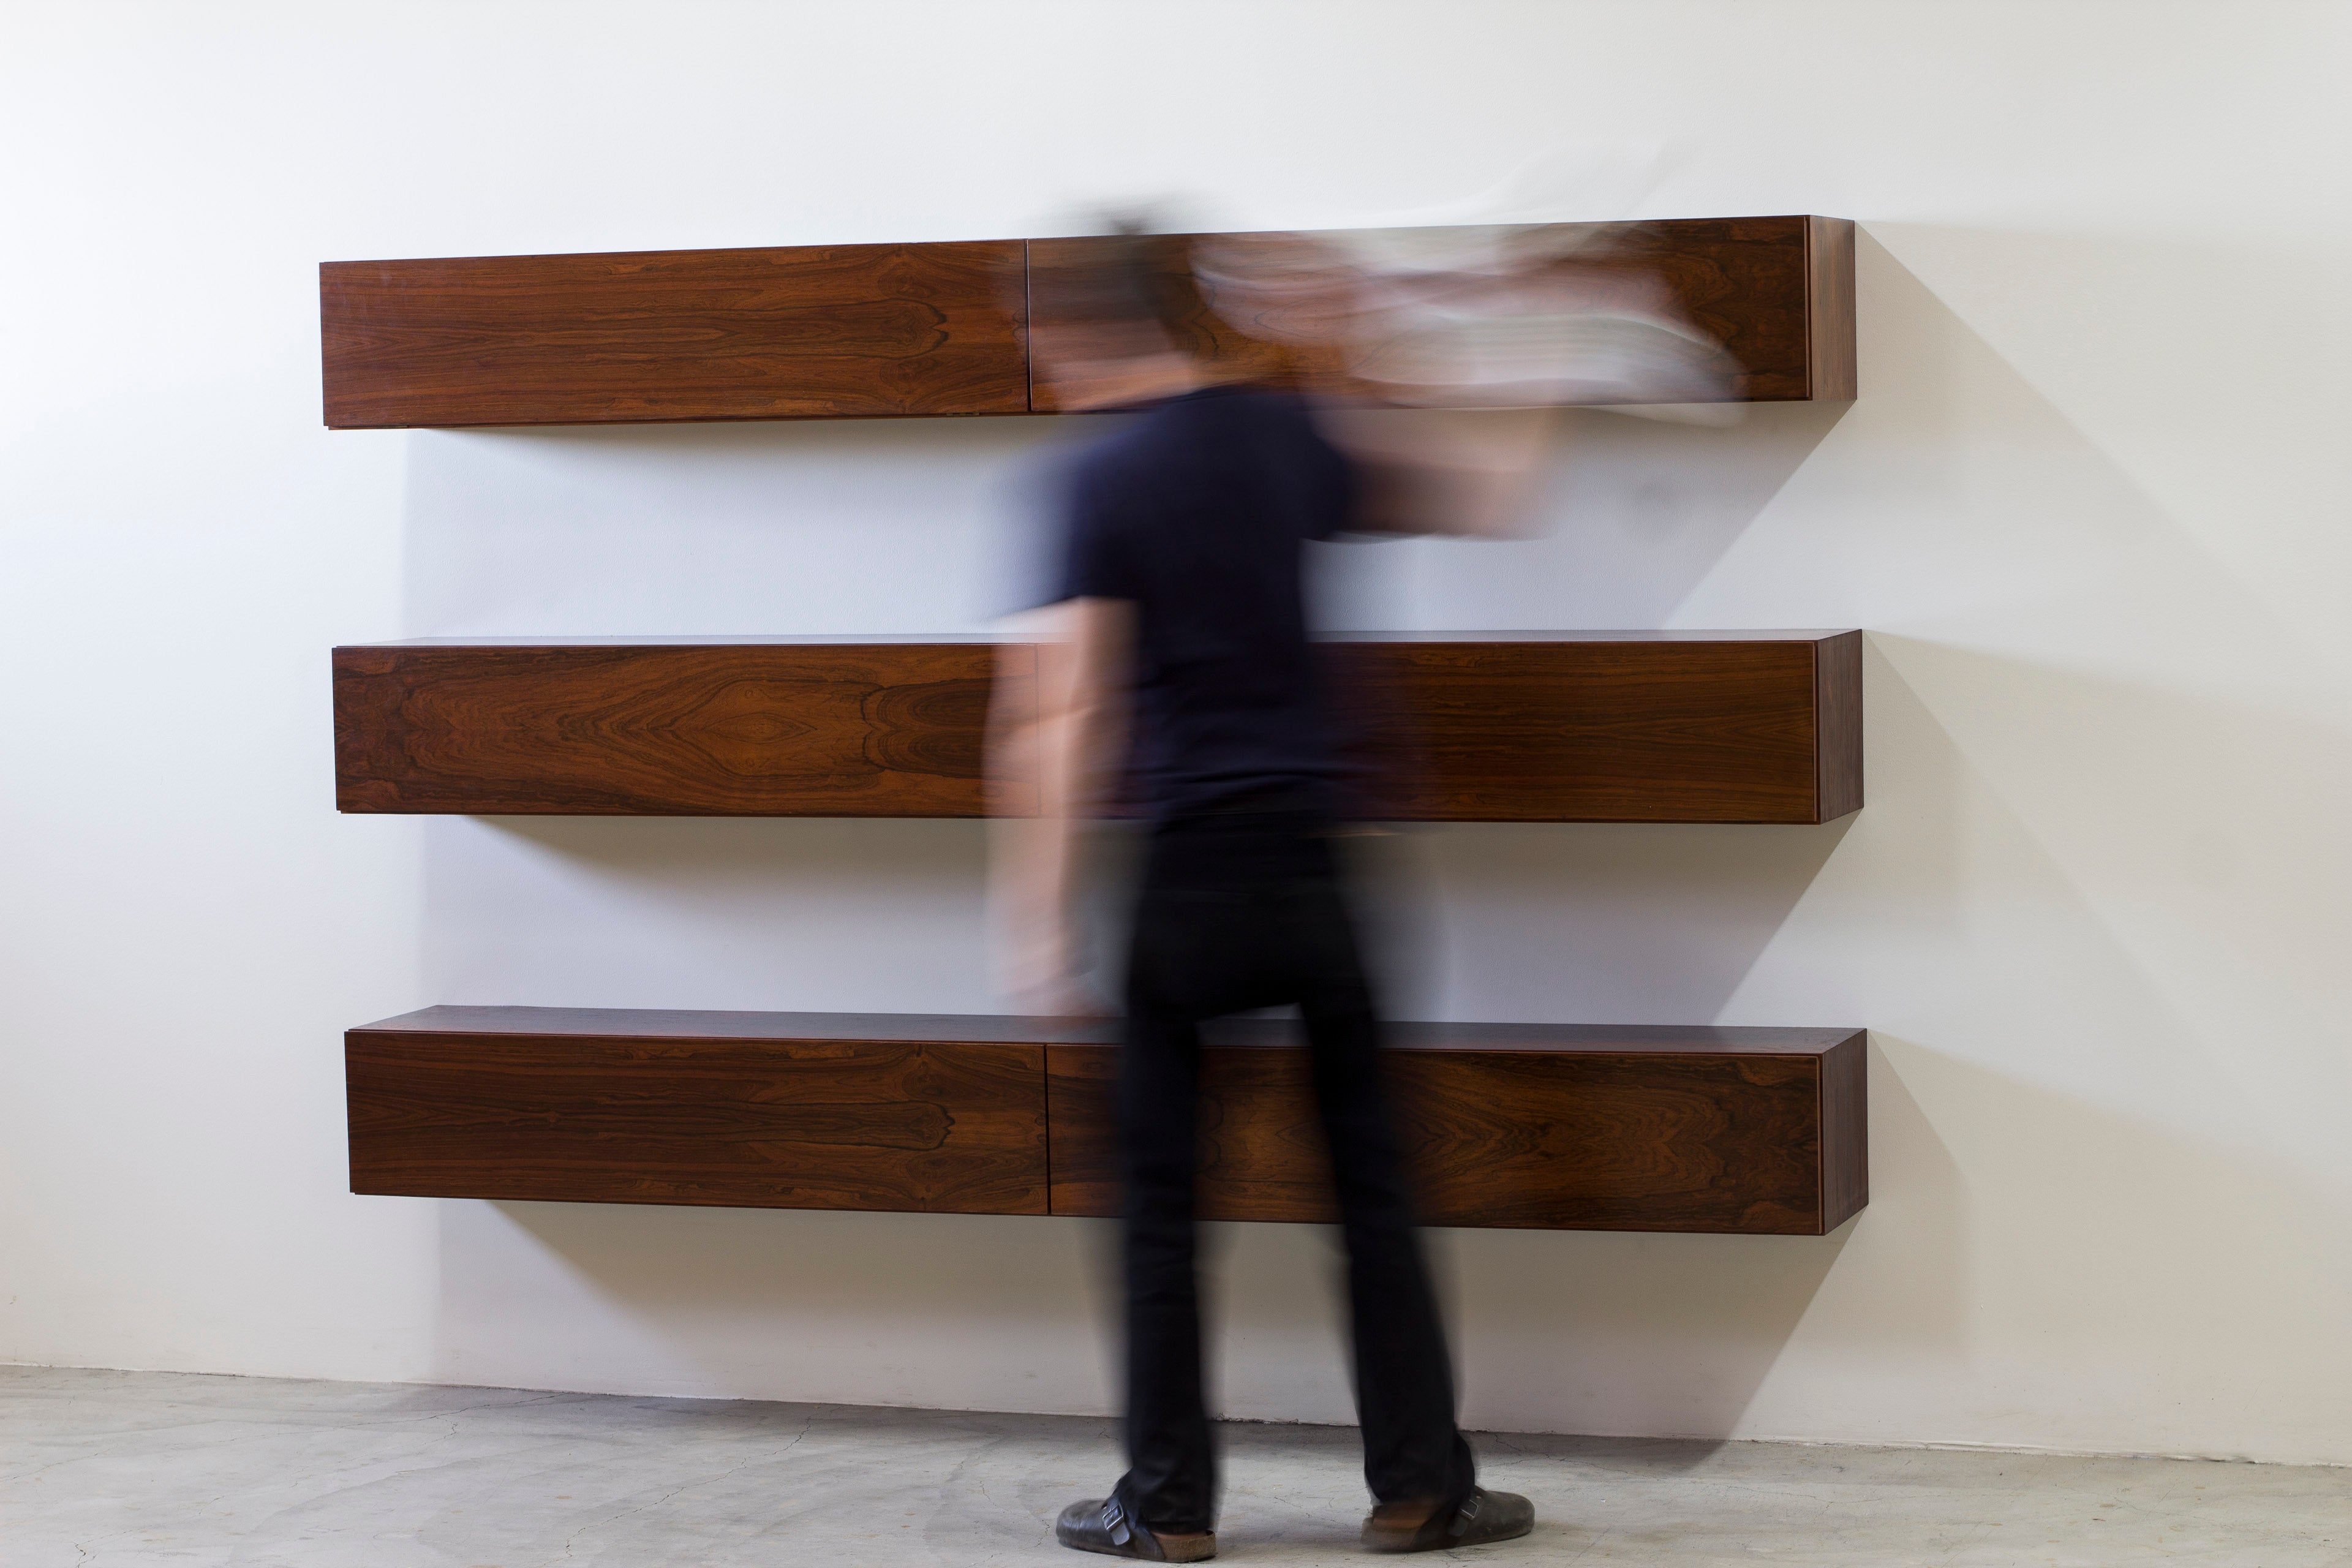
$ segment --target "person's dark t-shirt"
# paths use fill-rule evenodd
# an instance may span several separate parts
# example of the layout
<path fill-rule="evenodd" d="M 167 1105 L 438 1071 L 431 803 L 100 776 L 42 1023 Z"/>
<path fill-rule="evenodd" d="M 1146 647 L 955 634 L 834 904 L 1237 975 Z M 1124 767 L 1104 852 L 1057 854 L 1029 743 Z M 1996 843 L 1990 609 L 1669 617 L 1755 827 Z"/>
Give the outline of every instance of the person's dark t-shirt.
<path fill-rule="evenodd" d="M 1159 820 L 1238 811 L 1335 808 L 1340 769 L 1333 718 L 1325 700 L 1306 622 L 1303 545 L 1345 529 L 1355 496 L 1349 462 L 1316 430 L 1305 404 L 1295 394 L 1216 386 L 1165 402 L 1085 457 L 1072 476 L 1059 596 L 1130 600 L 1136 607 L 1135 753 L 1145 807 Z"/>

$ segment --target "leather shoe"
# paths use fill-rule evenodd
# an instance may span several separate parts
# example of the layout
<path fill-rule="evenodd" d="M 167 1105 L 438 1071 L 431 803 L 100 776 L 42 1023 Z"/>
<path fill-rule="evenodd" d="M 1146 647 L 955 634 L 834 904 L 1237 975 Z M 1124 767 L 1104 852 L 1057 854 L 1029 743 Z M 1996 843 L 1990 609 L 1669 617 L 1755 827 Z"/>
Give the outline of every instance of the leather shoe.
<path fill-rule="evenodd" d="M 1476 1489 L 1452 1508 L 1441 1507 L 1415 1523 L 1383 1522 L 1377 1509 L 1365 1521 L 1360 1541 L 1366 1549 L 1377 1552 L 1404 1552 L 1447 1549 L 1501 1542 L 1528 1534 L 1532 1529 L 1535 1512 L 1528 1498 L 1517 1494 Z"/>
<path fill-rule="evenodd" d="M 1056 1541 L 1072 1549 L 1157 1563 L 1185 1563 L 1207 1561 L 1215 1556 L 1216 1545 L 1214 1532 L 1158 1534 L 1129 1516 L 1117 1497 L 1106 1500 L 1087 1500 L 1069 1505 L 1060 1515 L 1055 1527 Z"/>

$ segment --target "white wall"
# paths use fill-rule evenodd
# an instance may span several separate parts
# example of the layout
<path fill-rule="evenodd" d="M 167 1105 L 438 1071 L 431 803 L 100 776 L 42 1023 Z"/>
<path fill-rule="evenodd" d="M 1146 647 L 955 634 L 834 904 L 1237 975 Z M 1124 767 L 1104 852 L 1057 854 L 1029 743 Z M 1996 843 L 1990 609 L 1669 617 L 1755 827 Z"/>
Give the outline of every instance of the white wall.
<path fill-rule="evenodd" d="M 1097 1231 L 1076 1222 L 434 1203 L 343 1194 L 339 1030 L 427 1002 L 986 1009 L 971 824 L 340 818 L 331 810 L 327 647 L 404 634 L 949 630 L 975 624 L 1008 477 L 1069 430 L 1038 420 L 331 436 L 319 427 L 313 266 L 322 258 L 1026 235 L 1087 197 L 1178 190 L 1219 226 L 1330 226 L 1465 195 L 1531 154 L 1612 136 L 1671 143 L 1679 158 L 1642 214 L 1830 213 L 1859 218 L 1863 398 L 1848 411 L 1766 407 L 1727 434 L 1578 415 L 1540 540 L 1391 547 L 1357 563 L 1360 616 L 1402 626 L 1861 626 L 1868 628 L 1869 807 L 1828 828 L 1459 827 L 1415 836 L 1438 943 L 1413 1005 L 1456 1017 L 1864 1024 L 1873 1028 L 1874 1205 L 1828 1239 L 1443 1233 L 1473 1423 L 1530 1429 L 1968 1442 L 2352 1461 L 2352 1057 L 2346 1052 L 2352 532 L 2345 527 L 2346 10 L 2286 5 L 1180 4 L 1158 5 L 17 5 L 0 45 L 0 396 L 6 400 L 0 1187 L 0 1356 L 35 1362 L 1062 1410 L 1107 1405 Z M 1347 1405 L 1317 1234 L 1270 1226 L 1228 1237 L 1223 1361 L 1234 1414 L 1341 1419 Z"/>

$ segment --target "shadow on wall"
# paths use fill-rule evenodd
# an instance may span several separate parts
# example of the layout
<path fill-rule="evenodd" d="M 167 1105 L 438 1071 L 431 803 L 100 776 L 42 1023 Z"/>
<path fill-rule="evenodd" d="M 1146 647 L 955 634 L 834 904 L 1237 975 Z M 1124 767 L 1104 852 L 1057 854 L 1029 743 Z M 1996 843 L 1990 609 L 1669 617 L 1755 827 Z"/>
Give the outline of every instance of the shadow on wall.
<path fill-rule="evenodd" d="M 700 633 L 967 630 L 1019 604 L 1036 583 L 1036 552 L 1057 454 L 1108 429 L 1108 420 L 1038 417 L 406 432 L 405 635 L 692 635 Z M 1320 550 L 1320 620 L 1338 628 L 1622 628 L 1664 625 L 1851 408 L 1845 404 L 1745 405 L 1730 427 L 1694 426 L 1591 409 L 1565 410 L 1531 538 L 1363 542 Z"/>
<path fill-rule="evenodd" d="M 995 1010 L 987 976 L 983 916 L 985 825 L 975 821 L 799 818 L 519 817 L 426 819 L 424 837 L 425 972 L 435 1000 L 482 1004 L 838 1011 L 969 1012 Z"/>
<path fill-rule="evenodd" d="M 435 1380 L 650 1394 L 1075 1413 L 1108 1411 L 1109 1388 L 1088 1239 L 1100 1222 L 1037 1218 L 528 1203 L 450 1202 L 440 1205 L 442 1284 Z"/>
<path fill-rule="evenodd" d="M 1019 513 L 1035 504 L 1030 477 L 1067 433 L 1048 418 L 825 421 L 407 433 L 404 635 L 688 635 L 961 631 L 1003 612 L 1018 568 L 1003 558 L 1024 534 Z"/>
<path fill-rule="evenodd" d="M 1926 1126 L 1952 1129 L 1951 1152 L 1932 1163 L 1907 1139 L 1879 1163 L 1892 1187 L 1860 1220 L 1873 1237 L 1868 1258 L 1846 1258 L 1861 1275 L 1825 1293 L 1802 1331 L 1822 1353 L 1816 1387 L 1788 1391 L 1750 1416 L 1747 1436 L 1811 1435 L 1833 1419 L 1858 1440 L 1972 1442 L 2342 1463 L 2343 1412 L 2352 1401 L 2352 1351 L 2341 1325 L 2352 1290 L 2352 1205 L 2280 1152 L 2179 1131 L 1905 1039 L 1879 1041 Z M 1898 1139 L 1907 1119 L 1874 1087 L 1874 1115 Z M 1897 1384 L 1874 1368 L 1900 1368 Z"/>
<path fill-rule="evenodd" d="M 1593 409 L 1564 409 L 1529 537 L 1496 540 L 1360 541 L 1319 547 L 1311 560 L 1318 623 L 1335 629 L 1621 629 L 1664 626 L 1851 408 L 1848 404 L 1763 404 L 1741 406 L 1729 426 L 1696 426 Z"/>
<path fill-rule="evenodd" d="M 2176 423 L 2179 341 L 2146 331 L 2147 273 L 2226 296 L 2224 255 L 2163 244 L 1894 224 L 1877 232 L 1977 288 L 1980 317 L 2008 326 L 2048 363 L 2033 383 L 1896 257 L 1867 237 L 1859 249 L 1870 363 L 1885 367 L 1848 429 L 1869 447 L 1843 470 L 1853 490 L 1801 540 L 1807 554 L 1878 584 L 1867 681 L 1872 805 L 1858 824 L 1854 888 L 1828 900 L 1866 953 L 1873 926 L 1945 941 L 1940 964 L 1907 942 L 1897 981 L 1906 997 L 1943 997 L 1947 1016 L 1906 1028 L 1921 1040 L 1968 1038 L 1979 1058 L 2100 1104 L 2296 1154 L 2352 1194 L 2342 1122 L 2352 1108 L 2340 933 L 2352 915 L 2352 822 L 2338 805 L 2352 748 L 2340 723 L 2344 676 L 2264 567 L 2296 530 L 2291 479 L 2280 511 L 2256 506 L 2308 414 L 2290 397 L 2215 404 L 2222 426 L 2196 426 L 2197 463 L 2232 484 L 2231 516 L 2213 518 L 2214 487 L 2182 484 L 2177 456 L 2150 449 Z M 2249 322 L 2304 314 L 2301 298 L 2256 290 L 2247 316 L 2182 326 L 2198 342 L 2281 357 L 2282 383 L 2342 372 L 2311 333 L 2248 336 Z M 1924 819 L 1910 811 L 1908 792 L 1933 787 L 1946 795 Z M 2252 458 L 2223 467 L 2214 452 L 2242 437 Z M 2018 275 L 2050 285 L 2017 296 Z M 2053 312 L 2084 324 L 2068 337 Z"/>
<path fill-rule="evenodd" d="M 1564 411 L 1551 475 L 1539 507 L 1537 537 L 1519 542 L 1423 541 L 1413 546 L 1423 556 L 1412 592 L 1412 624 L 1426 628 L 1643 628 L 1664 626 L 1852 408 L 1844 403 L 1743 405 L 1729 426 L 1695 426 L 1593 409 Z"/>
<path fill-rule="evenodd" d="M 2352 773 L 2352 738 L 2259 697 L 2173 688 L 1919 638 L 1880 637 L 1891 684 L 1934 698 L 1948 727 L 1954 766 L 1992 795 L 2043 864 L 2047 882 L 2089 926 L 2123 984 L 2144 998 L 2141 1027 L 2078 1032 L 2043 1067 L 2053 1085 L 2170 1121 L 2288 1147 L 2352 1195 L 2352 1163 L 2342 1137 L 2342 1114 L 2352 1106 L 2352 1063 L 2342 1051 L 2343 931 L 2352 927 L 2352 837 L 2342 827 L 2341 781 Z M 2017 918 L 2045 925 L 2047 908 L 2029 908 Z"/>
<path fill-rule="evenodd" d="M 2343 1301 L 2352 1299 L 2352 1208 L 2319 1189 L 2290 1160 L 2168 1130 L 1897 1037 L 1874 1036 L 1872 1063 L 1873 1204 L 1828 1238 L 1773 1238 L 1438 1232 L 1457 1308 L 1466 1424 L 1492 1430 L 1885 1442 L 1943 1441 L 2342 1462 L 2340 1411 L 2352 1394 L 2352 1351 L 2339 1332 Z"/>
<path fill-rule="evenodd" d="M 1378 927 L 1390 933 L 1391 1008 L 1399 1016 L 1498 1021 L 1685 1024 L 1714 1022 L 1855 823 L 1851 816 L 1820 826 L 1596 825 L 1457 825 L 1402 833 L 1375 851 L 1389 869 L 1370 880 Z M 1808 1016 L 1771 1020 L 1800 1025 L 1859 1025 L 1860 1018 Z"/>
<path fill-rule="evenodd" d="M 1751 1407 L 1832 1274 L 1860 1254 L 1900 1268 L 1864 1326 L 1874 1353 L 1952 1358 L 1965 1342 L 1969 1249 L 1961 1173 L 1906 1083 L 1911 1047 L 1873 1039 L 1870 1062 L 1872 1205 L 1825 1237 L 1791 1237 L 1458 1230 L 1434 1233 L 1456 1310 L 1465 1424 L 1487 1429 L 1725 1438 L 1746 1435 Z"/>

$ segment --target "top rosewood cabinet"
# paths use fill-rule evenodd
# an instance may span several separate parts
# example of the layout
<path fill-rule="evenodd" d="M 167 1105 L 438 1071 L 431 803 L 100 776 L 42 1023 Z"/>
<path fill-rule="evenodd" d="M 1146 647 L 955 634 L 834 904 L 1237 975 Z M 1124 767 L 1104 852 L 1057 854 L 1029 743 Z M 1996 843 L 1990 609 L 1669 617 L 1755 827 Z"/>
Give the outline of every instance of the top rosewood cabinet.
<path fill-rule="evenodd" d="M 667 422 L 1028 412 L 1023 240 L 326 263 L 320 272 L 325 423 L 338 428 Z"/>
<path fill-rule="evenodd" d="M 1094 242 L 1079 238 L 324 263 L 320 272 L 325 424 L 337 428 L 635 423 L 1053 412 L 1050 394 L 1032 387 L 1030 337 L 1069 333 L 1069 280 Z M 1738 401 L 1846 400 L 1855 395 L 1852 222 L 1799 216 L 1563 226 L 1610 266 L 1654 270 L 1687 319 L 1721 345 L 1734 370 L 1727 394 Z M 1213 320 L 1199 334 L 1211 351 L 1248 363 L 1243 338 Z M 1289 367 L 1319 390 L 1349 391 L 1348 378 L 1301 362 Z"/>

